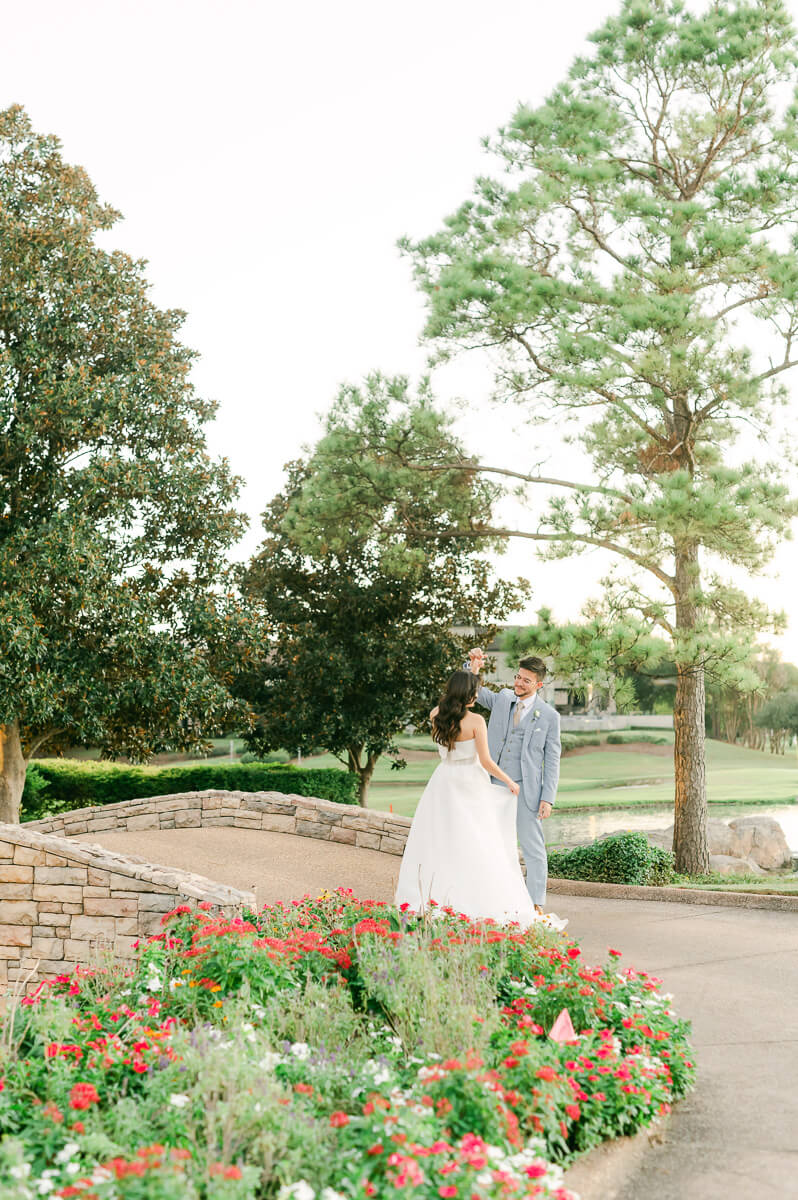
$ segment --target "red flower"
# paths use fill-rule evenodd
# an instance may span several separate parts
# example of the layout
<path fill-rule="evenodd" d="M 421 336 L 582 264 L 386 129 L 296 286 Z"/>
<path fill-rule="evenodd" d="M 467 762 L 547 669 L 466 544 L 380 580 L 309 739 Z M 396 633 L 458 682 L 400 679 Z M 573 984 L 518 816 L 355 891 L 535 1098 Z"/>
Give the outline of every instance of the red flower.
<path fill-rule="evenodd" d="M 438 1189 L 438 1195 L 445 1198 L 449 1198 L 457 1196 L 457 1187 L 452 1185 L 440 1186 Z"/>
<path fill-rule="evenodd" d="M 546 1173 L 547 1167 L 541 1163 L 534 1163 L 524 1168 L 525 1172 L 529 1178 L 542 1178 Z"/>
<path fill-rule="evenodd" d="M 574 1121 L 579 1120 L 582 1113 L 578 1104 L 569 1104 L 565 1106 L 565 1113 Z"/>
<path fill-rule="evenodd" d="M 610 956 L 618 958 L 622 956 L 622 952 L 610 947 L 608 952 Z"/>
<path fill-rule="evenodd" d="M 555 1080 L 557 1077 L 556 1071 L 550 1066 L 542 1066 L 537 1070 L 536 1075 L 537 1078 L 542 1080 L 549 1081 Z"/>
<path fill-rule="evenodd" d="M 330 1125 L 335 1128 L 339 1128 L 348 1125 L 349 1121 L 349 1117 L 344 1111 L 336 1111 L 330 1115 Z"/>
<path fill-rule="evenodd" d="M 76 1083 L 70 1091 L 70 1104 L 73 1109 L 88 1109 L 93 1103 L 98 1103 L 100 1098 L 98 1092 L 92 1084 L 86 1083 Z"/>
<path fill-rule="evenodd" d="M 367 1153 L 368 1155 L 373 1156 L 381 1154 L 384 1152 L 384 1147 L 383 1143 L 377 1143 L 368 1148 Z"/>
<path fill-rule="evenodd" d="M 574 959 L 580 956 L 581 952 L 578 947 L 570 947 L 567 952 L 569 958 Z"/>

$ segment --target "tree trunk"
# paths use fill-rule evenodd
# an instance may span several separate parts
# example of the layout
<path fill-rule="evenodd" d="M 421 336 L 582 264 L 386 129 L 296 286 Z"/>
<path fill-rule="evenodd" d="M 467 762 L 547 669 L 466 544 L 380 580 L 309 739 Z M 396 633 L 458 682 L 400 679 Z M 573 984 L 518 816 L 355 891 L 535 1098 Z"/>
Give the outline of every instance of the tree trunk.
<path fill-rule="evenodd" d="M 362 807 L 367 807 L 367 800 L 369 788 L 372 777 L 376 764 L 377 756 L 369 756 L 365 765 L 361 766 L 358 772 L 359 778 L 359 802 Z"/>
<path fill-rule="evenodd" d="M 363 744 L 346 747 L 349 764 L 349 770 L 358 776 L 358 799 L 361 807 L 367 807 L 367 800 L 370 782 L 378 759 L 378 755 L 368 755 L 364 764 L 361 760 L 361 755 L 363 751 Z"/>
<path fill-rule="evenodd" d="M 703 665 L 688 661 L 677 664 L 677 684 L 674 708 L 674 759 L 675 781 L 674 846 L 676 871 L 687 874 L 703 874 L 709 871 L 705 758 L 705 674 Z M 678 632 L 687 637 L 696 629 L 698 613 L 692 594 L 699 584 L 697 547 L 677 550 L 675 564 L 676 627 Z"/>
<path fill-rule="evenodd" d="M 4 726 L 0 726 L 0 822 L 18 824 L 20 820 L 20 810 L 22 794 L 24 788 L 27 764 L 22 749 L 18 722 L 14 721 Z"/>

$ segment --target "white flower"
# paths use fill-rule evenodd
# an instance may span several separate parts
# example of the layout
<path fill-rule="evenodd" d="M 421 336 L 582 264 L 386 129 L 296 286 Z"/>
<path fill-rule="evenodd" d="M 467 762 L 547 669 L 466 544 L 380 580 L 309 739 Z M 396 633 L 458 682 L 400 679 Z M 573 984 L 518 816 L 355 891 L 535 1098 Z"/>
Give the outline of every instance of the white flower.
<path fill-rule="evenodd" d="M 51 1191 L 52 1191 L 55 1185 L 51 1179 L 43 1177 L 37 1182 L 37 1190 L 39 1195 L 45 1195 Z"/>
<path fill-rule="evenodd" d="M 315 1191 L 312 1187 L 306 1180 L 302 1179 L 291 1185 L 287 1185 L 282 1188 L 279 1194 L 279 1200 L 289 1200 L 289 1198 L 294 1198 L 294 1200 L 315 1200 Z"/>
<path fill-rule="evenodd" d="M 320 1200 L 346 1200 L 346 1197 L 341 1193 L 329 1187 L 325 1187 L 322 1192 Z"/>
<path fill-rule="evenodd" d="M 22 1180 L 29 1176 L 31 1169 L 31 1163 L 23 1163 L 10 1168 L 10 1174 L 16 1179 Z"/>
<path fill-rule="evenodd" d="M 279 1054 L 272 1052 L 267 1052 L 258 1064 L 263 1070 L 268 1071 L 273 1070 L 274 1066 L 282 1060 L 281 1056 Z"/>
<path fill-rule="evenodd" d="M 170 992 L 181 986 L 184 986 L 184 981 L 179 979 L 171 979 L 169 985 Z"/>
<path fill-rule="evenodd" d="M 74 1175 L 78 1173 L 81 1168 L 79 1163 L 75 1162 L 70 1162 L 65 1166 L 65 1171 L 67 1175 Z"/>
<path fill-rule="evenodd" d="M 302 1042 L 292 1043 L 291 1052 L 297 1059 L 304 1060 L 308 1058 L 310 1054 L 310 1048 L 307 1043 Z"/>
<path fill-rule="evenodd" d="M 540 717 L 540 711 L 539 709 L 535 709 L 533 715 L 536 720 Z"/>
<path fill-rule="evenodd" d="M 171 1105 L 177 1108 L 182 1108 L 190 1103 L 190 1098 L 187 1094 L 174 1093 L 170 1095 L 169 1102 Z"/>
<path fill-rule="evenodd" d="M 80 1147 L 78 1143 L 74 1141 L 68 1141 L 56 1155 L 54 1160 L 58 1165 L 68 1162 L 75 1153 L 79 1151 Z"/>

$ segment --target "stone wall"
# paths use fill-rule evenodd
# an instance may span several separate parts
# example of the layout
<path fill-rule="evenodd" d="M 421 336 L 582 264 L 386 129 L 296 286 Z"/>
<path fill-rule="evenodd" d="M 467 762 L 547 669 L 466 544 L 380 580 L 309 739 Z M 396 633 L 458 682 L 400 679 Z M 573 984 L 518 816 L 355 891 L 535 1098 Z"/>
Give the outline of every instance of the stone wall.
<path fill-rule="evenodd" d="M 106 830 L 138 830 L 230 826 L 293 834 L 338 842 L 398 855 L 402 855 L 411 822 L 409 818 L 319 799 L 274 792 L 230 792 L 209 790 L 155 797 L 69 811 L 49 819 L 25 823 L 25 829 L 66 837 L 96 833 Z"/>
<path fill-rule="evenodd" d="M 73 971 L 78 964 L 88 964 L 105 949 L 121 960 L 134 955 L 134 941 L 159 931 L 161 915 L 182 902 L 208 901 L 216 912 L 231 916 L 256 902 L 253 893 L 236 890 L 203 877 L 104 849 L 101 845 L 68 840 L 77 835 L 99 835 L 108 830 L 140 830 L 232 826 L 314 837 L 397 855 L 404 851 L 410 819 L 312 798 L 273 793 L 206 791 L 148 798 L 69 811 L 52 818 L 18 825 L 0 823 L 0 991 L 31 974 L 31 983 Z"/>

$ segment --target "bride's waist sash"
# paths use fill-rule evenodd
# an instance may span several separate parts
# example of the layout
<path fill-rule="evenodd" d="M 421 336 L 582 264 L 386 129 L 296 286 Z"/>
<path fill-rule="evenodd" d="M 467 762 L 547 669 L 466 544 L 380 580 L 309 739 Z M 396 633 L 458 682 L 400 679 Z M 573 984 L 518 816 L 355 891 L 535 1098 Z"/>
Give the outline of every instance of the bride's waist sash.
<path fill-rule="evenodd" d="M 446 766 L 456 767 L 463 766 L 470 766 L 475 764 L 478 760 L 477 755 L 473 755 L 467 758 L 457 758 L 451 759 L 447 758 L 442 760 L 442 764 Z"/>

